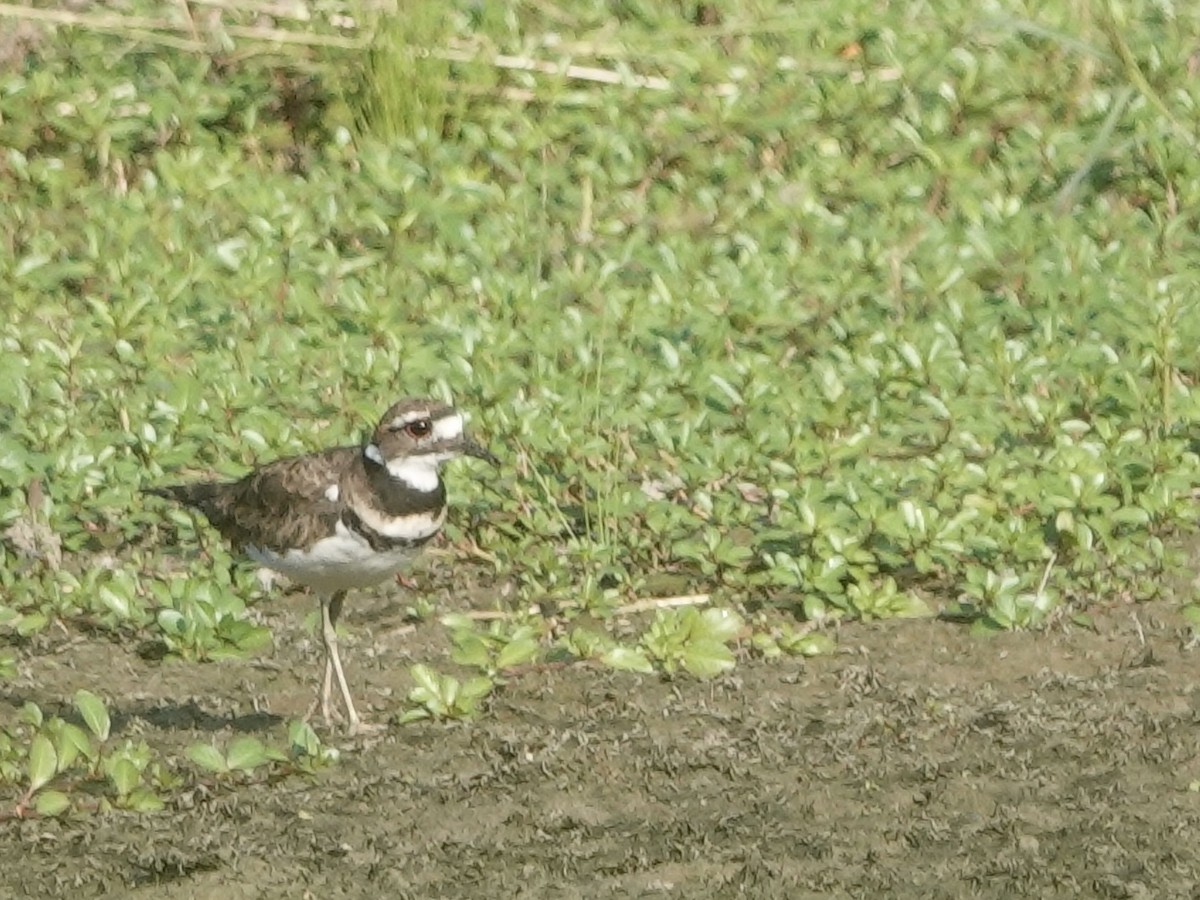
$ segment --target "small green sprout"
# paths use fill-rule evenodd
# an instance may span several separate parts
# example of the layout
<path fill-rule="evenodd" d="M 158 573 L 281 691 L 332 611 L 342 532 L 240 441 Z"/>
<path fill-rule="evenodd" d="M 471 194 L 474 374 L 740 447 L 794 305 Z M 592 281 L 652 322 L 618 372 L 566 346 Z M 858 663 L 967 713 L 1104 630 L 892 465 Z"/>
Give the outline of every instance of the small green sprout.
<path fill-rule="evenodd" d="M 411 706 L 398 718 L 401 724 L 424 719 L 470 719 L 478 715 L 480 702 L 490 694 L 495 685 L 493 680 L 485 676 L 477 676 L 462 682 L 450 675 L 439 673 L 427 666 L 418 664 L 411 668 L 410 673 L 415 683 L 407 698 Z"/>
<path fill-rule="evenodd" d="M 730 670 L 736 665 L 734 655 L 728 644 L 738 636 L 744 626 L 743 618 L 733 610 L 725 608 L 712 608 L 701 611 L 694 607 L 660 610 L 641 640 L 642 650 L 668 674 L 672 674 L 681 668 L 697 677 L 709 678 Z"/>

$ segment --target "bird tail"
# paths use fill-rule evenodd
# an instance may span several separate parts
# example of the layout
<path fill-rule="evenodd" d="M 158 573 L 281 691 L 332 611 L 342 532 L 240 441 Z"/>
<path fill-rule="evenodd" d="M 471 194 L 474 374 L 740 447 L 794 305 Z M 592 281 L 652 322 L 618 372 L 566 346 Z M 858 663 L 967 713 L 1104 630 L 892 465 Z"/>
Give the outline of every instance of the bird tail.
<path fill-rule="evenodd" d="M 219 482 L 192 482 L 194 483 L 160 486 L 142 487 L 143 493 L 180 503 L 197 509 L 209 517 L 215 512 L 217 500 L 223 485 Z"/>

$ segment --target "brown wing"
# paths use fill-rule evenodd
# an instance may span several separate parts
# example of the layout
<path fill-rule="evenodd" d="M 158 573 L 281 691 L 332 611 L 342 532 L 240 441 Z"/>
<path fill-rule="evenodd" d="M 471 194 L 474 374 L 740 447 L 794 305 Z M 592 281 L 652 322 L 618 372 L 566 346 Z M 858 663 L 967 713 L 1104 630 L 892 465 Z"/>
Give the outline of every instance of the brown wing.
<path fill-rule="evenodd" d="M 331 500 L 327 494 L 331 485 L 338 485 L 346 468 L 356 463 L 360 449 L 350 447 L 333 449 L 320 453 L 277 460 L 254 470 L 234 483 L 204 482 L 154 489 L 150 492 L 183 502 L 202 511 L 213 526 L 237 548 L 250 545 L 282 551 L 294 547 L 305 547 L 333 532 L 344 505 L 341 496 Z"/>

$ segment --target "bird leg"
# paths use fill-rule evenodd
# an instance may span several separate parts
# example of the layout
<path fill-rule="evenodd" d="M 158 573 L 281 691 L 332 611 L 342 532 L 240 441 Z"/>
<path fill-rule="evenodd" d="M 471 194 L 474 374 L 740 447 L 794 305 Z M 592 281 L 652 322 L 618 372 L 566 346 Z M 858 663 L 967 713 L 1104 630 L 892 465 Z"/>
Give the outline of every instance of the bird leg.
<path fill-rule="evenodd" d="M 354 735 L 359 731 L 362 723 L 353 702 L 340 660 L 336 630 L 336 622 L 341 612 L 345 594 L 343 590 L 329 595 L 321 595 L 322 635 L 326 661 L 321 694 L 321 705 L 322 715 L 327 723 L 331 720 L 331 694 L 332 682 L 336 680 L 347 713 L 349 734 Z"/>
<path fill-rule="evenodd" d="M 327 726 L 331 724 L 335 716 L 330 703 L 333 673 L 332 661 L 327 651 L 323 654 L 325 662 L 322 685 L 310 711 L 309 716 L 320 706 L 322 719 Z M 340 721 L 341 715 L 337 712 L 336 716 Z M 321 620 L 324 622 L 324 613 Z M 322 642 L 324 648 L 324 636 Z"/>

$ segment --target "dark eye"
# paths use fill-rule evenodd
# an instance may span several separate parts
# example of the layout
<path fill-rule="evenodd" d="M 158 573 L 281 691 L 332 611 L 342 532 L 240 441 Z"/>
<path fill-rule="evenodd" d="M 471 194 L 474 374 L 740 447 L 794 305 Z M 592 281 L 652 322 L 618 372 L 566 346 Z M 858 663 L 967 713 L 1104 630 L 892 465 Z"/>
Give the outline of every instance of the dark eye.
<path fill-rule="evenodd" d="M 414 421 L 407 424 L 404 429 L 409 435 L 415 438 L 419 438 L 424 437 L 430 434 L 432 430 L 432 424 L 431 420 L 427 418 L 423 418 Z"/>

